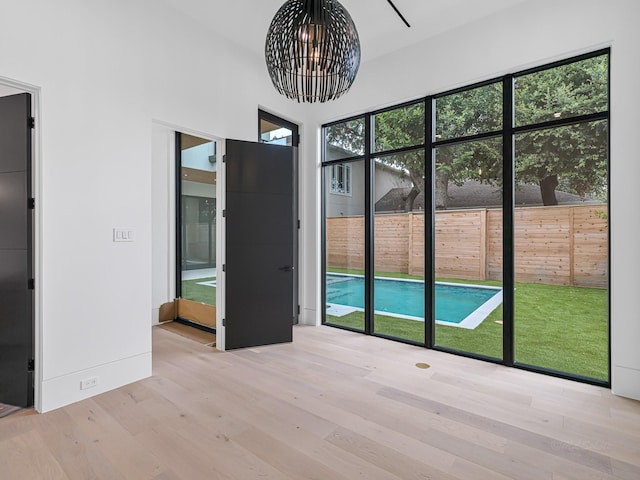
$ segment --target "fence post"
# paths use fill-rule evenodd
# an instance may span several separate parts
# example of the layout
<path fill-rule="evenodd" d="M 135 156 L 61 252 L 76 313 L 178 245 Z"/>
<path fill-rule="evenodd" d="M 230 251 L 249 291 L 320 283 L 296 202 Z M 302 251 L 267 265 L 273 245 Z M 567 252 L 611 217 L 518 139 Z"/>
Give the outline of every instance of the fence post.
<path fill-rule="evenodd" d="M 575 236 L 574 234 L 575 230 L 575 226 L 574 213 L 575 207 L 570 207 L 569 210 L 569 251 L 569 285 L 574 287 L 575 283 Z"/>
<path fill-rule="evenodd" d="M 408 223 L 408 238 L 409 242 L 408 243 L 408 274 L 413 276 L 414 272 L 413 262 L 414 240 L 414 229 L 413 220 L 414 214 L 409 211 L 408 216 L 409 225 Z"/>
<path fill-rule="evenodd" d="M 487 209 L 485 208 L 480 211 L 480 227 L 479 264 L 479 279 L 486 280 L 487 268 Z"/>

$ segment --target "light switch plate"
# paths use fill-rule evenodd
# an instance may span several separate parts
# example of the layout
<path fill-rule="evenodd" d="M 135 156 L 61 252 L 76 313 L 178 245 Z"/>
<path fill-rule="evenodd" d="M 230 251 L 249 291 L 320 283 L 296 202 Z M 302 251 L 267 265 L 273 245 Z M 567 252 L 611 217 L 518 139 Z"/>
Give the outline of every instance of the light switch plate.
<path fill-rule="evenodd" d="M 135 241 L 135 230 L 128 228 L 113 228 L 113 242 L 131 242 Z"/>

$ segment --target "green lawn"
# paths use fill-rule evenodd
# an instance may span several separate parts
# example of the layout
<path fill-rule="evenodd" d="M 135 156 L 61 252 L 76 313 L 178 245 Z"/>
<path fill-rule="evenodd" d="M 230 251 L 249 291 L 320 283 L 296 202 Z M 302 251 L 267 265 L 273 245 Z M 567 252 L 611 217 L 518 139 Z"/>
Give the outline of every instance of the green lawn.
<path fill-rule="evenodd" d="M 524 363 L 604 380 L 608 378 L 608 359 L 607 290 L 596 289 L 517 283 L 515 295 L 516 362 Z M 436 345 L 498 358 L 502 358 L 502 325 L 496 322 L 502 321 L 502 309 L 494 310 L 474 331 L 445 325 L 436 325 Z M 374 323 L 374 332 L 424 343 L 424 323 L 375 314 Z M 216 279 L 213 277 L 182 282 L 182 298 L 215 305 L 216 288 L 197 284 Z M 364 330 L 364 314 L 360 311 L 341 317 L 327 316 L 327 323 Z M 438 279 L 440 281 L 500 286 L 499 282 Z M 404 274 L 380 272 L 375 275 L 399 278 L 422 279 Z M 332 269 L 332 272 L 362 274 L 361 271 Z"/>
<path fill-rule="evenodd" d="M 199 279 L 182 281 L 182 298 L 199 302 L 214 306 L 216 305 L 216 288 L 214 287 L 203 285 L 199 285 L 199 283 L 216 280 L 216 277 L 208 277 Z"/>
<path fill-rule="evenodd" d="M 516 283 L 515 300 L 515 355 L 518 362 L 604 380 L 608 379 L 608 326 L 607 322 L 608 302 L 607 290 L 534 284 Z M 502 310 L 498 307 L 473 331 L 444 325 L 436 325 L 436 345 L 498 358 L 502 358 L 502 324 Z M 424 323 L 375 314 L 374 321 L 374 332 L 424 343 Z M 327 316 L 327 323 L 364 330 L 364 314 L 360 311 L 341 317 Z M 499 282 L 438 279 L 440 281 L 500 286 Z M 400 278 L 421 278 L 400 274 L 375 273 L 376 275 Z M 343 270 L 331 269 L 336 273 L 347 273 Z M 348 273 L 361 273 L 355 270 Z"/>

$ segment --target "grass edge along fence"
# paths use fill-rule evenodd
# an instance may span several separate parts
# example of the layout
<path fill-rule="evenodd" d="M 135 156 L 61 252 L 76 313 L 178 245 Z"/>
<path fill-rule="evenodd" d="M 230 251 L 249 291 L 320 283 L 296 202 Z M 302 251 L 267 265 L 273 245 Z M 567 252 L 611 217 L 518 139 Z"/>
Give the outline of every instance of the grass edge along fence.
<path fill-rule="evenodd" d="M 540 284 L 608 288 L 608 235 L 607 204 L 584 205 L 541 207 L 516 207 L 514 219 L 515 281 Z M 436 276 L 469 280 L 502 280 L 502 209 L 478 209 L 436 211 L 435 236 Z M 377 214 L 375 218 L 375 270 L 394 272 L 420 276 L 424 275 L 424 212 Z M 327 268 L 364 269 L 364 218 L 360 216 L 343 216 L 326 218 Z"/>

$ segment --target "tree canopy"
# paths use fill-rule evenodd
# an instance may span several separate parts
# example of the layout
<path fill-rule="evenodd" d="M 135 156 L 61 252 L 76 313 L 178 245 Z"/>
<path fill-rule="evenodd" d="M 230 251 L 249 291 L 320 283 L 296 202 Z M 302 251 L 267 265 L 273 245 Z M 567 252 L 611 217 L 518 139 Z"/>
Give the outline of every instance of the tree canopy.
<path fill-rule="evenodd" d="M 442 145 L 436 149 L 436 208 L 447 208 L 449 183 L 460 185 L 470 179 L 502 187 L 502 153 L 502 81 L 492 84 L 436 98 L 435 103 L 435 140 L 446 140 L 486 133 L 496 132 L 497 136 L 475 141 Z M 579 195 L 583 199 L 587 196 L 606 198 L 607 178 L 607 120 L 601 120 L 535 130 L 515 135 L 516 184 L 538 184 L 544 205 L 557 205 L 555 194 L 557 189 Z M 608 110 L 608 57 L 604 55 L 517 77 L 514 84 L 514 107 L 516 127 L 601 112 Z M 375 114 L 372 118 L 373 153 L 377 160 L 396 169 L 410 179 L 412 186 L 405 200 L 405 210 L 412 211 L 415 198 L 424 188 L 424 150 L 420 148 L 393 154 L 383 154 L 398 149 L 425 144 L 425 103 L 420 102 Z M 363 118 L 328 127 L 325 141 L 355 156 L 364 154 L 365 122 Z"/>
<path fill-rule="evenodd" d="M 521 183 L 539 183 L 544 205 L 556 205 L 555 188 L 577 194 L 583 199 L 588 195 L 606 198 L 608 157 L 607 152 L 607 122 L 603 120 L 533 131 L 516 136 L 516 178 Z M 533 124 L 551 120 L 579 116 L 608 110 L 608 87 L 607 56 L 600 56 L 517 78 L 515 85 L 515 114 L 516 126 Z"/>

